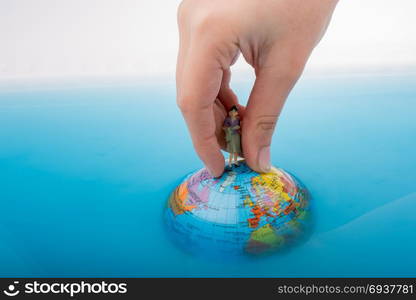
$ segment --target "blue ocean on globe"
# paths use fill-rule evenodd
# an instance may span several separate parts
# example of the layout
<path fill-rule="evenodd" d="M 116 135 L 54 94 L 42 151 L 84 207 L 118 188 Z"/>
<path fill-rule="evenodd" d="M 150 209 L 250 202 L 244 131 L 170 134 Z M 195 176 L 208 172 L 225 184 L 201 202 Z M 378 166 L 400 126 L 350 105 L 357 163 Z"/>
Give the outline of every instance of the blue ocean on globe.
<path fill-rule="evenodd" d="M 184 250 L 193 254 L 228 259 L 245 255 L 256 255 L 269 253 L 289 247 L 304 237 L 305 233 L 309 232 L 312 226 L 309 201 L 310 197 L 305 187 L 292 176 L 283 170 L 275 168 L 265 174 L 256 173 L 248 167 L 244 159 L 237 164 L 227 166 L 223 175 L 219 178 L 213 178 L 205 168 L 190 174 L 183 181 L 172 193 L 169 198 L 165 214 L 165 220 L 170 238 Z"/>

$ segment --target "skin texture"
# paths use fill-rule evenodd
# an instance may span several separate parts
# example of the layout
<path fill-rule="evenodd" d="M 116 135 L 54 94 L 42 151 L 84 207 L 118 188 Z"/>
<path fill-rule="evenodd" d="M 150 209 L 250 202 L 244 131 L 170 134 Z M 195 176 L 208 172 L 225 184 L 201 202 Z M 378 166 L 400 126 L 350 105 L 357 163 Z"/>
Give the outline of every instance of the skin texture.
<path fill-rule="evenodd" d="M 176 74 L 177 90 L 177 102 L 189 129 L 195 150 L 213 176 L 220 176 L 224 170 L 224 158 L 220 150 L 225 148 L 222 125 L 228 110 L 234 105 L 238 106 L 241 120 L 242 146 L 244 156 L 249 166 L 255 171 L 266 172 L 270 169 L 270 146 L 274 130 L 280 113 L 288 95 L 300 76 L 311 53 L 325 32 L 338 0 L 184 0 L 178 8 L 178 21 L 180 40 Z M 256 78 L 246 107 L 239 105 L 238 99 L 229 86 L 231 75 L 230 68 L 237 59 L 240 53 L 255 70 Z"/>

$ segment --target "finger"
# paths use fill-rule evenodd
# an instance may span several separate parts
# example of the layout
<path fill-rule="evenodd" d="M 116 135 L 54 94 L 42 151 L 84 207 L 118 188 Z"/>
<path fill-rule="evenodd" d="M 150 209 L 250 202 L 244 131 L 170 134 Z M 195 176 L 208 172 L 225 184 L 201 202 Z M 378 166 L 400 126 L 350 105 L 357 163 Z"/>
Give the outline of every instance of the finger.
<path fill-rule="evenodd" d="M 277 121 L 286 99 L 290 91 L 300 75 L 303 69 L 305 60 L 298 60 L 291 58 L 291 54 L 287 53 L 280 53 L 272 58 L 273 62 L 261 67 L 256 70 L 256 80 L 249 98 L 242 124 L 242 142 L 245 159 L 250 167 L 257 172 L 268 172 L 271 166 L 270 157 L 270 148 L 272 137 Z"/>
<path fill-rule="evenodd" d="M 189 35 L 190 37 L 189 28 L 187 25 L 186 11 L 184 11 L 184 6 L 182 2 L 178 9 L 177 18 L 178 27 L 179 31 L 179 44 L 177 60 L 176 69 L 176 76 L 177 88 L 180 84 L 185 58 L 187 54 L 189 46 Z"/>
<path fill-rule="evenodd" d="M 228 112 L 230 110 L 233 105 L 237 106 L 238 108 L 240 118 L 242 118 L 244 114 L 245 107 L 244 106 L 239 104 L 238 102 L 238 98 L 230 86 L 231 75 L 231 71 L 229 68 L 223 71 L 223 76 L 219 93 L 218 98 L 224 106 L 224 107 Z"/>
<path fill-rule="evenodd" d="M 223 73 L 223 69 L 213 54 L 208 47 L 202 43 L 194 43 L 188 48 L 186 57 L 184 59 L 182 69 L 178 82 L 178 103 L 188 127 L 196 152 L 204 163 L 211 174 L 216 177 L 222 175 L 224 168 L 224 158 L 220 150 L 216 135 L 216 126 L 214 114 L 214 103 L 220 89 Z"/>
<path fill-rule="evenodd" d="M 225 134 L 224 130 L 223 129 L 223 124 L 225 119 L 227 115 L 227 111 L 224 106 L 222 102 L 217 98 L 214 103 L 214 115 L 216 127 L 216 132 L 215 132 L 218 143 L 219 144 L 221 149 L 224 150 L 226 149 Z"/>
<path fill-rule="evenodd" d="M 224 106 L 226 110 L 228 110 L 234 105 L 238 105 L 238 99 L 234 92 L 232 90 L 230 86 L 231 74 L 231 69 L 227 69 L 223 71 L 223 75 L 218 97 L 220 99 Z"/>

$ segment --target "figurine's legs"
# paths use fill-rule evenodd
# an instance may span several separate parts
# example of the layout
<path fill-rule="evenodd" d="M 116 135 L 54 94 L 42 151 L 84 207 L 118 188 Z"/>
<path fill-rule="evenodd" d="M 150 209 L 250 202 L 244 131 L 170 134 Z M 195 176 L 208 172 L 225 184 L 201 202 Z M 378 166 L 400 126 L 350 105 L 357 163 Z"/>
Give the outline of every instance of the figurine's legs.
<path fill-rule="evenodd" d="M 231 167 L 232 163 L 233 154 L 231 153 L 230 152 L 229 159 L 228 166 Z"/>
<path fill-rule="evenodd" d="M 238 164 L 238 153 L 234 153 L 234 162 L 237 166 Z"/>

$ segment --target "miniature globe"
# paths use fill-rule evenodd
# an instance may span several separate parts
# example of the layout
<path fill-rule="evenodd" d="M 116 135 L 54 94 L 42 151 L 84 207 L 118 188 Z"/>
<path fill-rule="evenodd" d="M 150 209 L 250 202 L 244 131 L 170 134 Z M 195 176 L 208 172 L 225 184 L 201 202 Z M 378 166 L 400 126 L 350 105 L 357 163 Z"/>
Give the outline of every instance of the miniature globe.
<path fill-rule="evenodd" d="M 238 165 L 227 167 L 221 178 L 213 178 L 205 168 L 188 175 L 170 195 L 164 215 L 168 235 L 179 247 L 193 254 L 227 257 L 236 257 L 269 253 L 286 248 L 302 239 L 310 227 L 310 217 L 309 194 L 304 186 L 293 176 L 281 169 L 273 167 L 269 173 L 262 174 L 255 172 L 248 167 L 244 161 L 240 161 Z"/>

